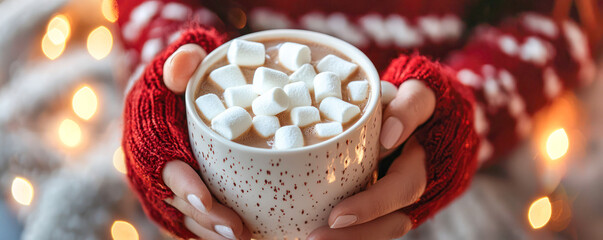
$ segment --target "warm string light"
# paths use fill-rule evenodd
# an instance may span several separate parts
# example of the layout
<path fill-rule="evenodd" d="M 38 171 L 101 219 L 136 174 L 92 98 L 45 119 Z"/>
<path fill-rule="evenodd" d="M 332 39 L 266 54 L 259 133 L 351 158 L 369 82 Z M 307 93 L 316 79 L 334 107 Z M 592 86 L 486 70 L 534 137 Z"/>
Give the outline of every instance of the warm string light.
<path fill-rule="evenodd" d="M 59 57 L 63 52 L 65 48 L 65 42 L 60 43 L 58 44 L 54 44 L 50 39 L 49 35 L 45 34 L 42 40 L 41 47 L 43 52 L 45 56 L 51 60 L 53 60 Z"/>
<path fill-rule="evenodd" d="M 133 225 L 125 221 L 117 220 L 112 224 L 111 231 L 111 235 L 113 240 L 138 240 L 139 236 L 137 231 Z"/>
<path fill-rule="evenodd" d="M 125 159 L 125 155 L 121 146 L 115 150 L 115 151 L 113 155 L 113 165 L 117 171 L 123 174 L 126 174 Z"/>
<path fill-rule="evenodd" d="M 11 190 L 13 198 L 20 204 L 26 206 L 30 205 L 33 199 L 34 193 L 34 189 L 32 185 L 28 180 L 21 177 L 16 177 L 13 181 L 12 183 Z"/>
<path fill-rule="evenodd" d="M 97 110 L 98 102 L 97 97 L 94 91 L 89 86 L 84 86 L 77 91 L 74 95 L 72 101 L 72 107 L 75 114 L 82 119 L 88 120 L 95 114 Z"/>
<path fill-rule="evenodd" d="M 65 48 L 67 39 L 69 38 L 71 30 L 70 24 L 68 18 L 64 15 L 57 15 L 50 20 L 47 26 L 47 30 L 45 34 L 42 39 L 41 45 L 42 51 L 47 58 L 53 60 L 59 57 L 63 52 Z"/>
<path fill-rule="evenodd" d="M 554 131 L 550 134 L 547 140 L 546 145 L 546 151 L 548 155 L 551 160 L 556 160 L 564 156 L 567 152 L 569 148 L 569 139 L 565 129 L 561 128 Z"/>
<path fill-rule="evenodd" d="M 533 202 L 529 208 L 528 213 L 528 218 L 529 222 L 534 229 L 538 229 L 544 227 L 548 223 L 551 218 L 552 214 L 552 206 L 550 201 L 548 197 L 543 197 Z"/>
<path fill-rule="evenodd" d="M 87 42 L 87 49 L 91 56 L 98 60 L 105 58 L 110 52 L 112 48 L 113 42 L 113 38 L 111 33 L 108 28 L 104 26 L 100 26 L 95 29 L 88 35 Z"/>
<path fill-rule="evenodd" d="M 101 5 L 101 10 L 102 14 L 106 20 L 112 23 L 116 21 L 118 19 L 118 15 L 116 1 L 114 0 L 102 0 Z"/>
<path fill-rule="evenodd" d="M 46 34 L 48 38 L 53 44 L 58 45 L 59 45 L 65 42 L 66 37 L 64 34 L 64 33 L 57 29 L 50 29 Z"/>
<path fill-rule="evenodd" d="M 82 136 L 82 132 L 79 125 L 74 121 L 70 119 L 66 119 L 61 122 L 58 131 L 59 138 L 63 144 L 69 147 L 75 147 L 81 142 Z"/>
<path fill-rule="evenodd" d="M 50 39 L 54 44 L 58 44 L 66 42 L 66 41 L 70 35 L 71 31 L 70 23 L 69 22 L 68 18 L 64 15 L 61 14 L 54 17 L 50 21 L 47 26 L 47 35 L 48 33 Z"/>

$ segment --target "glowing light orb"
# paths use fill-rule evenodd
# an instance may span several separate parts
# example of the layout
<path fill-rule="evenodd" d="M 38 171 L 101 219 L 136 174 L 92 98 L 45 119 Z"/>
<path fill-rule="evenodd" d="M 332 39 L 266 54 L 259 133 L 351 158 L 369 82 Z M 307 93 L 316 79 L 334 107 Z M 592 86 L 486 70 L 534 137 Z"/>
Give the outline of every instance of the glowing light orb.
<path fill-rule="evenodd" d="M 53 44 L 58 45 L 65 42 L 66 38 L 66 37 L 63 32 L 62 32 L 57 29 L 51 29 L 51 30 L 46 33 L 46 34 L 48 38 Z"/>
<path fill-rule="evenodd" d="M 61 122 L 61 123 L 58 130 L 59 138 L 63 144 L 69 147 L 75 147 L 81 142 L 82 134 L 80 127 L 77 123 L 70 119 L 66 119 Z"/>
<path fill-rule="evenodd" d="M 548 223 L 551 218 L 552 214 L 552 206 L 550 201 L 548 197 L 543 197 L 533 202 L 529 208 L 528 213 L 528 219 L 533 229 L 538 229 L 544 227 Z"/>
<path fill-rule="evenodd" d="M 50 41 L 56 45 L 67 42 L 66 41 L 70 35 L 71 27 L 68 18 L 64 15 L 61 14 L 54 17 L 49 22 L 47 26 L 47 32 Z"/>
<path fill-rule="evenodd" d="M 102 14 L 106 20 L 113 23 L 114 22 L 118 19 L 118 15 L 116 1 L 114 0 L 102 0 L 101 5 L 101 10 Z"/>
<path fill-rule="evenodd" d="M 72 101 L 72 107 L 77 116 L 85 120 L 89 120 L 97 111 L 98 101 L 97 97 L 94 91 L 88 86 L 84 86 L 77 91 L 74 95 Z"/>
<path fill-rule="evenodd" d="M 110 52 L 112 48 L 113 42 L 113 38 L 111 33 L 108 28 L 104 26 L 100 26 L 92 31 L 88 36 L 87 43 L 87 49 L 91 56 L 98 60 L 105 58 Z"/>
<path fill-rule="evenodd" d="M 125 157 L 122 147 L 121 146 L 117 148 L 113 155 L 113 165 L 117 171 L 123 174 L 126 174 Z"/>
<path fill-rule="evenodd" d="M 549 157 L 553 160 L 559 159 L 567 153 L 569 146 L 569 139 L 567 134 L 565 130 L 562 128 L 557 130 L 550 134 L 547 140 L 546 145 L 546 150 Z"/>
<path fill-rule="evenodd" d="M 33 199 L 34 193 L 34 189 L 32 185 L 28 180 L 21 177 L 16 177 L 13 181 L 12 183 L 11 190 L 13 198 L 20 204 L 26 206 L 30 205 Z"/>
<path fill-rule="evenodd" d="M 125 221 L 122 221 L 118 220 L 113 223 L 111 229 L 111 233 L 113 240 L 138 240 L 139 236 L 137 231 L 133 225 Z"/>
<path fill-rule="evenodd" d="M 59 57 L 63 52 L 65 48 L 65 42 L 63 41 L 58 44 L 53 43 L 53 42 L 50 38 L 49 33 L 45 34 L 42 40 L 41 45 L 42 51 L 44 54 L 48 59 L 53 60 Z M 54 34 L 59 34 L 57 33 L 51 33 L 51 35 Z"/>

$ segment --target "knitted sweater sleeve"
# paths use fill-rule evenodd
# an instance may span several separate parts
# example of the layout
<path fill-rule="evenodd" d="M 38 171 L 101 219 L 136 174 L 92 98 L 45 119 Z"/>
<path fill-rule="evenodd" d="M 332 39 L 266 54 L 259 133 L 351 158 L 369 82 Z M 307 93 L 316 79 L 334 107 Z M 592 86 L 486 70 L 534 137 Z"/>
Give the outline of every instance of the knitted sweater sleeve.
<path fill-rule="evenodd" d="M 436 94 L 436 109 L 430 120 L 418 128 L 415 135 L 426 151 L 427 186 L 425 192 L 417 202 L 402 210 L 409 215 L 416 227 L 449 203 L 468 188 L 473 174 L 481 164 L 508 151 L 530 132 L 531 116 L 558 97 L 565 90 L 569 90 L 589 82 L 593 78 L 594 70 L 588 44 L 583 33 L 577 25 L 570 21 L 557 22 L 547 17 L 527 12 L 518 18 L 508 19 L 497 28 L 485 26 L 478 28 L 464 49 L 453 55 L 447 61 L 450 67 L 446 67 L 417 55 L 403 55 L 393 60 L 383 75 L 383 79 L 398 85 L 409 79 L 423 80 Z"/>
<path fill-rule="evenodd" d="M 459 81 L 471 89 L 476 99 L 475 118 L 476 129 L 482 141 L 478 156 L 480 164 L 488 163 L 511 150 L 519 142 L 530 134 L 534 114 L 554 101 L 564 92 L 589 83 L 594 77 L 595 70 L 588 41 L 580 27 L 571 20 L 556 21 L 549 17 L 534 13 L 524 13 L 515 18 L 506 19 L 498 27 L 486 26 L 479 26 L 469 41 L 462 50 L 450 56 L 446 63 L 455 70 Z"/>
<path fill-rule="evenodd" d="M 160 49 L 145 64 L 143 59 L 136 59 L 144 68 L 141 75 L 130 80 L 130 88 L 126 96 L 124 111 L 124 127 L 122 143 L 126 159 L 127 175 L 132 189 L 136 192 L 147 215 L 153 220 L 171 233 L 182 238 L 195 238 L 194 234 L 190 233 L 183 225 L 183 216 L 181 212 L 167 204 L 164 199 L 173 197 L 173 193 L 164 183 L 162 179 L 162 169 L 169 160 L 180 160 L 187 163 L 198 172 L 198 164 L 194 158 L 190 146 L 186 124 L 185 104 L 182 97 L 175 94 L 165 87 L 163 80 L 163 66 L 168 57 L 179 47 L 188 43 L 194 43 L 199 45 L 209 53 L 224 42 L 225 37 L 213 28 L 185 20 L 181 21 L 169 20 L 162 18 L 170 14 L 155 13 L 149 2 L 139 2 L 133 5 L 131 1 L 124 1 L 122 9 L 120 5 L 120 16 L 130 16 L 120 23 L 124 44 L 134 44 L 129 48 L 136 50 L 137 42 L 151 41 L 147 39 L 157 29 L 164 29 L 171 24 L 179 24 L 177 35 L 166 48 Z M 140 23 L 132 23 L 148 17 L 147 21 L 158 22 L 147 26 L 138 26 L 133 30 L 127 26 Z M 144 14 L 150 14 L 152 17 L 137 15 L 136 9 L 141 7 L 145 8 Z M 128 36 L 127 30 L 134 31 L 139 31 L 136 38 Z M 165 39 L 163 35 L 155 35 L 156 39 Z M 186 5 L 177 5 L 183 9 L 188 9 Z M 142 56 L 146 44 L 142 44 Z"/>

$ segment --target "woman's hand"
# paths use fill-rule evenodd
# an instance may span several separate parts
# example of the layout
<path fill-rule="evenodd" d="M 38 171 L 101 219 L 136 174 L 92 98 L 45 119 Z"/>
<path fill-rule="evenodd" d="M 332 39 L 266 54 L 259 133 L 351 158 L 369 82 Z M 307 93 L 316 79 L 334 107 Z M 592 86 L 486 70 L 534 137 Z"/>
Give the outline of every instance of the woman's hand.
<path fill-rule="evenodd" d="M 385 156 L 407 141 L 401 154 L 393 162 L 385 176 L 364 191 L 345 199 L 333 208 L 328 219 L 329 226 L 322 227 L 312 232 L 308 239 L 316 240 L 321 239 L 389 239 L 401 237 L 411 229 L 412 223 L 408 216 L 398 210 L 416 202 L 423 193 L 426 185 L 425 152 L 423 147 L 411 136 L 415 129 L 429 119 L 434 111 L 436 100 L 434 92 L 423 83 L 417 80 L 409 80 L 401 84 L 396 96 L 387 107 L 384 113 L 380 140 L 382 147 L 388 150 L 381 154 Z"/>
<path fill-rule="evenodd" d="M 184 224 L 193 233 L 203 239 L 250 239 L 251 235 L 249 231 L 243 224 L 239 216 L 231 209 L 217 202 L 212 196 L 200 177 L 194 169 L 182 161 L 174 160 L 166 164 L 163 170 L 162 175 L 164 182 L 174 193 L 174 197 L 169 199 L 165 199 L 166 202 L 182 212 L 185 216 Z M 206 52 L 199 46 L 195 44 L 187 44 L 182 46 L 168 58 L 164 65 L 164 84 L 172 91 L 179 94 L 183 93 L 190 78 L 198 66 L 206 55 Z"/>

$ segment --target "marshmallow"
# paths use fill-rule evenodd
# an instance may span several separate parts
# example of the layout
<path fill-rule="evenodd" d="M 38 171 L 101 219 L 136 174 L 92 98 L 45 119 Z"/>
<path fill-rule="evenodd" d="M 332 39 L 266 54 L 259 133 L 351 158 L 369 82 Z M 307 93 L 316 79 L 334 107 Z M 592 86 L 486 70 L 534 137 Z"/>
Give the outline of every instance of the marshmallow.
<path fill-rule="evenodd" d="M 341 90 L 341 82 L 339 78 L 335 73 L 329 72 L 324 72 L 316 75 L 314 79 L 314 89 L 315 99 L 316 103 L 320 103 L 324 98 L 329 97 L 335 97 L 340 98 L 342 97 Z"/>
<path fill-rule="evenodd" d="M 360 80 L 362 81 L 353 81 L 347 84 L 348 95 L 351 102 L 359 102 L 365 100 L 368 96 L 369 83 L 365 80 Z"/>
<path fill-rule="evenodd" d="M 341 123 L 346 123 L 359 114 L 361 110 L 358 106 L 348 103 L 338 98 L 332 97 L 327 97 L 321 102 L 319 107 L 320 111 L 328 118 L 332 120 L 337 121 Z"/>
<path fill-rule="evenodd" d="M 287 84 L 283 89 L 288 96 L 289 98 L 289 109 L 300 106 L 309 106 L 312 104 L 312 100 L 309 92 L 307 88 L 306 87 L 305 83 L 301 82 L 295 82 L 293 83 Z"/>
<path fill-rule="evenodd" d="M 323 138 L 330 137 L 337 135 L 343 132 L 343 128 L 341 123 L 337 122 L 331 122 L 327 123 L 319 123 L 314 126 L 314 130 L 318 136 Z"/>
<path fill-rule="evenodd" d="M 286 42 L 281 45 L 279 49 L 278 56 L 280 63 L 286 68 L 290 70 L 294 71 L 301 67 L 301 66 L 305 64 L 310 63 L 311 59 L 311 52 L 308 46 L 296 43 Z"/>
<path fill-rule="evenodd" d="M 337 74 L 341 81 L 345 81 L 349 76 L 357 70 L 358 66 L 357 64 L 349 62 L 331 54 L 329 54 L 319 61 L 316 67 L 319 72 L 333 72 Z"/>
<path fill-rule="evenodd" d="M 252 119 L 249 113 L 244 109 L 235 105 L 234 107 L 229 108 L 224 111 L 211 120 L 211 128 L 218 133 L 224 137 L 230 140 L 235 139 L 240 136 L 244 133 L 251 127 L 252 123 Z"/>
<path fill-rule="evenodd" d="M 247 83 L 244 76 L 240 69 L 237 65 L 230 64 L 216 69 L 211 72 L 209 76 L 212 81 L 222 89 L 226 89 L 226 88 L 244 85 Z"/>
<path fill-rule="evenodd" d="M 259 135 L 265 138 L 266 138 L 273 135 L 277 130 L 280 126 L 279 119 L 275 116 L 271 116 L 259 115 L 254 117 L 252 121 L 253 125 L 254 128 Z"/>
<path fill-rule="evenodd" d="M 273 116 L 288 109 L 289 103 L 289 99 L 287 95 L 282 88 L 276 88 L 276 87 L 269 90 L 255 99 L 252 103 L 252 110 L 255 115 L 269 115 Z"/>
<path fill-rule="evenodd" d="M 228 61 L 232 64 L 235 64 L 241 66 L 256 66 L 263 65 L 265 61 L 265 49 L 264 44 L 260 43 L 237 39 L 234 39 L 230 44 L 227 54 Z"/>
<path fill-rule="evenodd" d="M 320 114 L 319 110 L 315 107 L 311 106 L 299 106 L 301 107 L 296 107 L 292 109 L 290 113 L 291 119 L 294 125 L 301 127 L 307 126 L 313 123 L 318 122 L 322 119 L 320 119 Z"/>
<path fill-rule="evenodd" d="M 381 81 L 381 92 L 382 98 L 381 100 L 382 104 L 387 104 L 392 101 L 395 97 L 397 93 L 398 90 L 396 86 L 393 84 L 387 81 Z"/>
<path fill-rule="evenodd" d="M 252 103 L 258 96 L 252 89 L 251 83 L 246 85 L 231 87 L 225 89 L 223 97 L 225 102 L 228 107 L 237 106 L 244 108 L 250 107 Z"/>
<path fill-rule="evenodd" d="M 275 132 L 274 143 L 273 148 L 278 149 L 288 149 L 302 147 L 304 146 L 304 140 L 303 135 L 299 127 L 292 125 L 284 126 L 280 128 Z"/>
<path fill-rule="evenodd" d="M 261 94 L 275 87 L 282 88 L 287 84 L 289 80 L 288 76 L 284 73 L 280 71 L 264 67 L 258 67 L 254 73 L 253 82 L 253 89 L 257 94 Z"/>
<path fill-rule="evenodd" d="M 211 121 L 213 118 L 224 111 L 225 111 L 225 108 L 222 102 L 217 95 L 213 94 L 205 94 L 205 95 L 198 97 L 195 101 L 196 104 L 205 118 Z"/>
<path fill-rule="evenodd" d="M 314 86 L 313 82 L 315 75 L 316 77 L 316 72 L 311 64 L 304 64 L 289 76 L 289 77 L 290 82 L 303 82 L 305 83 L 308 90 L 312 91 L 314 90 Z"/>

